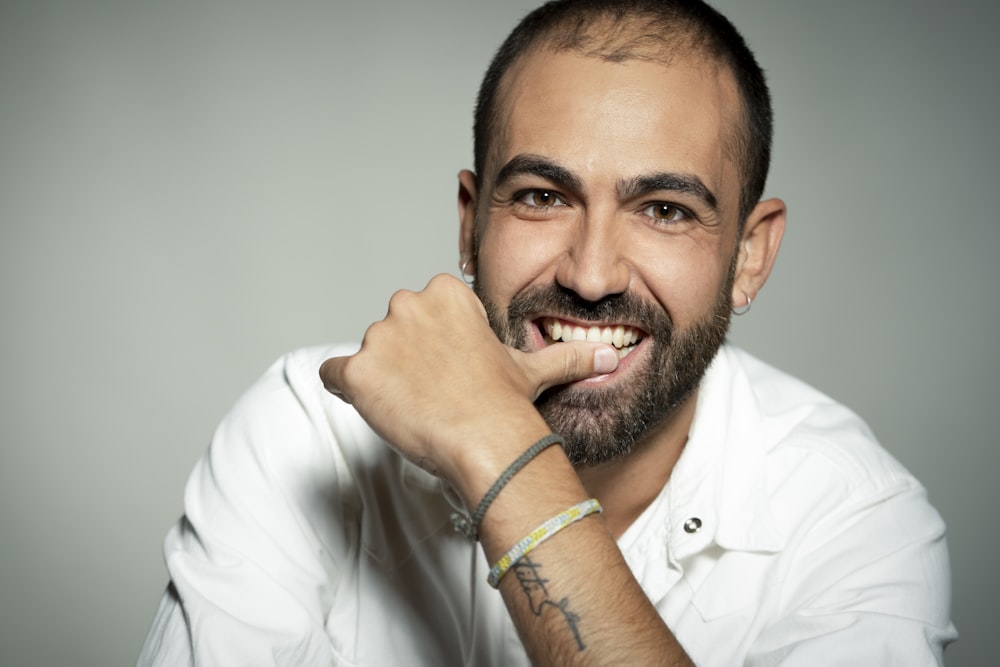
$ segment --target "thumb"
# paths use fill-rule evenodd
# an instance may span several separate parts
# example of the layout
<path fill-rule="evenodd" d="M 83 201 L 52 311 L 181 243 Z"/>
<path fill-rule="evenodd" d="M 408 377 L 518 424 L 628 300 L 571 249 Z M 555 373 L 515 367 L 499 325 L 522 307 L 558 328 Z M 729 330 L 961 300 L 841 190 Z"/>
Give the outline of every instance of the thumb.
<path fill-rule="evenodd" d="M 619 360 L 618 352 L 610 345 L 575 341 L 551 344 L 540 350 L 530 353 L 523 353 L 522 362 L 529 374 L 535 381 L 535 398 L 548 388 L 559 385 L 611 372 L 617 368 Z"/>

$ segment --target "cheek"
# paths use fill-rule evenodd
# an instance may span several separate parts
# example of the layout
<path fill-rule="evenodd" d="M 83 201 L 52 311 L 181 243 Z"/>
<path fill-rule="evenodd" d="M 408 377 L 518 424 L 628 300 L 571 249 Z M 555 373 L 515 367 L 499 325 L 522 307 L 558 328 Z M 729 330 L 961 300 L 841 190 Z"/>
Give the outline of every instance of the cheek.
<path fill-rule="evenodd" d="M 494 221 L 485 226 L 481 234 L 477 262 L 477 279 L 490 297 L 499 306 L 506 307 L 512 297 L 530 285 L 553 281 L 556 263 L 560 251 L 560 244 L 533 229 L 531 225 L 523 222 L 511 223 Z"/>
<path fill-rule="evenodd" d="M 729 258 L 717 248 L 678 243 L 671 247 L 661 245 L 655 254 L 649 249 L 637 253 L 633 266 L 638 267 L 634 288 L 648 292 L 644 297 L 652 299 L 665 309 L 675 324 L 683 328 L 703 320 L 714 313 L 722 291 L 726 286 L 729 267 Z"/>

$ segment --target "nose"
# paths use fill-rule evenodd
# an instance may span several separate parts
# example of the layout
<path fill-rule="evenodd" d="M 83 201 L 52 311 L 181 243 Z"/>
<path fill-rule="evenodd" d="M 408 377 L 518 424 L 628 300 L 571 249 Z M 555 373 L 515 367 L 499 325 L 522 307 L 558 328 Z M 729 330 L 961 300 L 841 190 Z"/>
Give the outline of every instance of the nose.
<path fill-rule="evenodd" d="M 590 214 L 571 230 L 567 250 L 561 258 L 556 274 L 557 282 L 587 301 L 596 302 L 606 297 L 627 291 L 630 279 L 630 271 L 623 252 L 624 242 L 620 233 L 616 233 L 614 215 L 600 217 Z"/>

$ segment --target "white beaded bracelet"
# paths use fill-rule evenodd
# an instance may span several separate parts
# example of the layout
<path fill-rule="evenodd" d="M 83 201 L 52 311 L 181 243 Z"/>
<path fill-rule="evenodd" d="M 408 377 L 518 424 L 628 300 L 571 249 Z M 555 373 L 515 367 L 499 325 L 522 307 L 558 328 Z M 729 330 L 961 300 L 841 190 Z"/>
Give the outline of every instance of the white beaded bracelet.
<path fill-rule="evenodd" d="M 544 522 L 511 548 L 490 570 L 487 581 L 492 588 L 497 588 L 501 579 L 512 568 L 526 555 L 548 539 L 564 528 L 591 514 L 603 512 L 598 500 L 592 498 L 577 504 L 558 515 Z"/>

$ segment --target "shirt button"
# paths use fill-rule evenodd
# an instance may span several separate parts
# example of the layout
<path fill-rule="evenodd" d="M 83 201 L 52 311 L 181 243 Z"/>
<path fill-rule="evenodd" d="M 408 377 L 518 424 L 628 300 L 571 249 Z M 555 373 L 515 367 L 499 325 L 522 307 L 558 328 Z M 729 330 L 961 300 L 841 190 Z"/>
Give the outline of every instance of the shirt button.
<path fill-rule="evenodd" d="M 685 532 L 690 533 L 695 533 L 701 528 L 702 524 L 701 518 L 693 517 L 687 520 L 684 524 L 684 528 Z"/>

